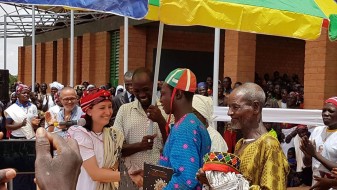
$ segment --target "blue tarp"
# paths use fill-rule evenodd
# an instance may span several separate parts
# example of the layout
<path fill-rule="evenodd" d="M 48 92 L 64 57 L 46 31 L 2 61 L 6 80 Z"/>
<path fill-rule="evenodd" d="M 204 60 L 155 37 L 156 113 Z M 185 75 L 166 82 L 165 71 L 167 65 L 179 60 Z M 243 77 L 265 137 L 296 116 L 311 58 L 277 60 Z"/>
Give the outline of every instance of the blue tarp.
<path fill-rule="evenodd" d="M 0 2 L 9 3 L 24 4 L 44 6 L 64 6 L 89 10 L 93 10 L 103 12 L 111 13 L 122 16 L 125 16 L 136 19 L 141 19 L 147 14 L 148 8 L 148 0 L 0 0 Z"/>

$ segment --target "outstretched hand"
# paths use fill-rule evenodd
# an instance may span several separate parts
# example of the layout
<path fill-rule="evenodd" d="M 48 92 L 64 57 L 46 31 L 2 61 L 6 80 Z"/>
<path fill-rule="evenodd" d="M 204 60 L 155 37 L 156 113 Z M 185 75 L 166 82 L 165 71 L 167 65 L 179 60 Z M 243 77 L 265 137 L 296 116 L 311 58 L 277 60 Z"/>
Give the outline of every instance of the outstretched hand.
<path fill-rule="evenodd" d="M 66 140 L 59 136 L 55 134 L 48 133 L 42 128 L 38 128 L 36 134 L 36 155 L 35 168 L 36 182 L 41 190 L 51 190 L 58 189 L 71 190 L 75 189 L 80 171 L 80 168 L 82 164 L 82 160 L 76 140 L 70 138 Z"/>

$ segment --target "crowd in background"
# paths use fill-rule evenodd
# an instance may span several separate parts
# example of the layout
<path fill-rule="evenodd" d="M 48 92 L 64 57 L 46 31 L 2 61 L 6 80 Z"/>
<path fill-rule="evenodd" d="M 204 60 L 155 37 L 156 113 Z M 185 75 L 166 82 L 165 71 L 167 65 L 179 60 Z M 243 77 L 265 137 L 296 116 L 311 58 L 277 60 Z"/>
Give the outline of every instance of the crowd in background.
<path fill-rule="evenodd" d="M 56 120 L 49 118 L 54 116 L 68 103 L 73 103 L 78 105 L 70 105 L 69 111 L 73 111 L 75 106 L 80 106 L 79 102 L 74 100 L 80 100 L 85 90 L 98 89 L 102 89 L 110 91 L 114 105 L 114 112 L 110 122 L 111 126 L 115 122 L 115 118 L 121 105 L 129 102 L 133 102 L 135 98 L 131 84 L 132 72 L 127 72 L 124 77 L 124 85 L 120 85 L 115 87 L 108 83 L 104 85 L 97 86 L 86 81 L 79 85 L 73 87 L 76 96 L 71 96 L 63 102 L 60 99 L 61 92 L 64 86 L 58 82 L 54 82 L 50 84 L 42 83 L 36 83 L 33 92 L 29 88 L 29 104 L 36 105 L 38 122 L 34 127 L 34 131 L 39 127 L 47 128 Z M 255 79 L 255 83 L 261 86 L 265 93 L 267 98 L 265 103 L 265 107 L 275 108 L 298 109 L 303 108 L 304 87 L 295 73 L 291 78 L 286 73 L 281 76 L 279 72 L 275 71 L 271 78 L 267 73 L 262 78 L 256 74 Z M 278 139 L 281 144 L 289 144 L 297 135 L 310 137 L 310 133 L 307 126 L 294 124 L 278 123 L 265 123 L 266 128 L 272 135 Z M 311 185 L 311 168 L 297 169 L 296 157 L 298 155 L 295 151 L 295 146 L 287 146 L 282 146 L 284 152 L 287 156 L 291 169 L 288 180 L 288 186 L 298 186 L 302 184 Z M 12 132 L 6 125 L 6 115 L 4 111 L 13 104 L 17 103 L 20 95 L 20 87 L 21 83 L 18 82 L 11 86 L 10 100 L 5 104 L 1 102 L 0 107 L 1 119 L 0 123 L 1 129 L 0 138 L 17 138 Z M 230 122 L 218 122 L 217 129 L 227 144 L 228 152 L 234 152 L 235 145 L 242 136 L 238 130 L 232 128 Z M 218 81 L 218 106 L 228 106 L 228 98 L 232 90 L 243 84 L 239 81 L 233 83 L 230 77 L 224 77 L 224 79 Z M 206 82 L 198 82 L 196 93 L 203 96 L 212 97 L 213 82 L 212 77 L 207 77 Z M 162 81 L 158 83 L 158 91 L 157 96 L 160 97 Z M 75 117 L 71 116 L 71 120 L 79 119 L 81 117 Z M 57 130 L 50 127 L 51 131 Z M 56 105 L 57 111 L 53 111 Z M 63 90 L 64 94 L 67 90 Z M 20 135 L 18 138 L 24 137 Z M 70 94 L 69 87 L 67 87 Z"/>

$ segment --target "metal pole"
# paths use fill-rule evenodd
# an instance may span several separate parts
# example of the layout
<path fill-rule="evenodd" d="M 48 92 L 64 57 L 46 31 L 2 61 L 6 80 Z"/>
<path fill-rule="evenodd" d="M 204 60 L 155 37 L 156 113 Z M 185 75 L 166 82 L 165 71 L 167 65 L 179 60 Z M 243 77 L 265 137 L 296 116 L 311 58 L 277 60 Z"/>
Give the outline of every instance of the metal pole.
<path fill-rule="evenodd" d="M 125 74 L 128 70 L 128 30 L 129 32 L 128 27 L 128 18 L 126 17 L 124 17 L 124 72 Z"/>
<path fill-rule="evenodd" d="M 215 28 L 214 43 L 214 60 L 213 77 L 213 114 L 215 111 L 215 109 L 218 105 L 218 87 L 219 69 L 219 64 L 220 46 L 220 30 L 219 28 Z M 217 128 L 216 121 L 213 126 L 215 129 Z"/>
<path fill-rule="evenodd" d="M 8 190 L 13 190 L 13 179 L 12 179 L 7 183 L 8 187 Z"/>
<path fill-rule="evenodd" d="M 4 70 L 6 70 L 7 60 L 7 15 L 4 15 Z"/>
<path fill-rule="evenodd" d="M 33 4 L 32 9 L 32 90 L 34 93 L 35 89 L 35 7 Z"/>
<path fill-rule="evenodd" d="M 71 26 L 70 43 L 70 86 L 74 87 L 74 10 L 71 10 Z"/>
<path fill-rule="evenodd" d="M 160 21 L 159 29 L 157 47 L 156 58 L 154 76 L 153 86 L 152 97 L 152 105 L 156 105 L 157 97 L 157 89 L 159 73 L 160 64 L 161 56 L 162 44 L 163 34 L 164 24 L 161 22 Z M 150 124 L 148 134 L 151 135 L 153 134 L 153 121 L 151 121 Z"/>

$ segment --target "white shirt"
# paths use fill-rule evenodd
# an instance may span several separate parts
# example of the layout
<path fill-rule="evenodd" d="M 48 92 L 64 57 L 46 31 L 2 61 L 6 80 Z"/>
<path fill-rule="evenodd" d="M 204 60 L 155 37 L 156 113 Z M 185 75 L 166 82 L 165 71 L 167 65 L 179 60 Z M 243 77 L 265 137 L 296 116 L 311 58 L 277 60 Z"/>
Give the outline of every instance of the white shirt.
<path fill-rule="evenodd" d="M 29 122 L 34 118 L 38 116 L 38 113 L 37 108 L 34 104 L 30 103 L 30 106 L 26 107 L 18 106 L 18 108 L 22 109 L 27 115 L 27 122 Z M 25 137 L 24 133 L 23 133 L 21 128 L 14 130 L 11 132 L 11 136 L 12 135 L 16 137 Z M 16 123 L 19 121 L 15 121 L 14 119 L 14 123 Z M 8 115 L 7 117 L 9 117 Z"/>
<path fill-rule="evenodd" d="M 208 127 L 207 130 L 210 136 L 211 142 L 211 152 L 226 152 L 228 151 L 228 147 L 225 141 L 218 131 L 216 130 L 212 127 Z"/>
<path fill-rule="evenodd" d="M 93 132 L 89 132 L 84 128 L 80 126 L 75 126 L 77 127 L 70 127 L 68 131 L 71 137 L 77 141 L 79 146 L 81 156 L 83 161 L 85 161 L 95 156 L 97 161 L 98 167 L 103 168 L 104 158 L 104 157 L 103 134 L 99 135 L 94 134 Z M 96 190 L 97 184 L 97 182 L 92 180 L 92 179 L 87 172 L 83 166 L 81 166 L 81 171 L 78 180 L 76 188 L 76 190 Z"/>
<path fill-rule="evenodd" d="M 150 121 L 147 116 L 140 103 L 136 98 L 133 102 L 122 105 L 117 113 L 116 117 L 113 128 L 114 127 L 120 130 L 123 134 L 125 138 L 125 142 L 128 144 L 132 144 L 141 142 L 144 136 L 148 135 Z M 157 134 L 157 136 L 154 140 L 154 144 L 152 150 L 138 152 L 129 156 L 125 158 L 125 165 L 130 172 L 136 171 L 143 168 L 145 162 L 152 164 L 157 164 L 160 158 L 160 151 L 163 147 L 162 142 L 162 138 L 160 130 L 157 123 L 153 123 L 153 134 Z M 161 109 L 163 116 L 165 113 Z"/>
<path fill-rule="evenodd" d="M 52 97 L 52 95 L 50 94 L 45 94 L 47 95 L 42 95 L 44 96 L 42 106 L 43 104 L 43 106 L 47 104 L 47 97 L 48 99 L 48 109 L 56 105 L 53 100 Z"/>
<path fill-rule="evenodd" d="M 333 132 L 328 132 L 327 130 L 327 126 L 319 126 L 321 127 L 316 127 L 313 131 L 309 139 L 312 141 L 314 140 L 316 144 L 316 151 L 320 152 L 321 150 L 321 155 L 325 158 L 333 162 L 337 163 L 337 131 Z M 320 162 L 313 158 L 312 165 L 313 173 L 319 174 L 316 172 L 322 171 L 327 173 L 331 172 L 323 166 Z"/>

